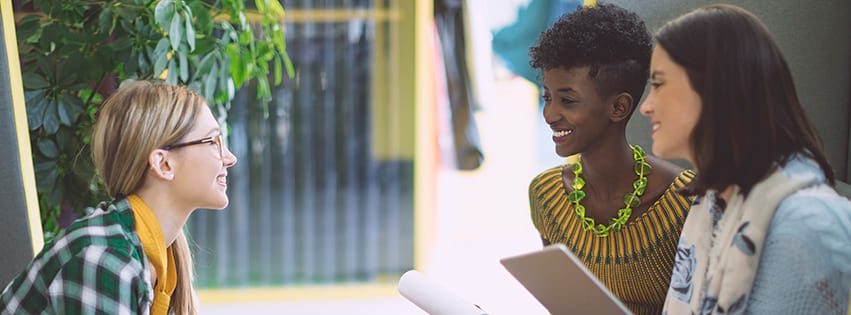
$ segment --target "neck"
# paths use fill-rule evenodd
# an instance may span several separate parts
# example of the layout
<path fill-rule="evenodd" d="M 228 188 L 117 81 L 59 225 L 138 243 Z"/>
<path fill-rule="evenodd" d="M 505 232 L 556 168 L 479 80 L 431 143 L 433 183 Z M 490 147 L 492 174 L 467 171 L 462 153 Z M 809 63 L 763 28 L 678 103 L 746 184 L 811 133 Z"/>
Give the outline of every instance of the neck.
<path fill-rule="evenodd" d="M 734 186 L 730 185 L 722 191 L 719 192 L 719 196 L 726 202 L 729 203 L 732 197 L 734 190 Z"/>
<path fill-rule="evenodd" d="M 179 207 L 175 207 L 176 203 L 161 196 L 170 196 L 166 193 L 150 187 L 146 187 L 135 193 L 147 204 L 156 218 L 162 231 L 166 247 L 171 246 L 187 220 L 193 209 L 183 209 Z"/>
<path fill-rule="evenodd" d="M 610 141 L 602 142 L 591 150 L 586 151 L 581 153 L 581 161 L 583 169 L 583 177 L 586 179 L 587 183 L 598 190 L 602 189 L 610 191 L 617 187 L 623 186 L 622 179 L 634 180 L 635 175 L 634 170 L 635 162 L 633 158 L 633 152 L 626 140 L 624 136 L 614 141 Z"/>

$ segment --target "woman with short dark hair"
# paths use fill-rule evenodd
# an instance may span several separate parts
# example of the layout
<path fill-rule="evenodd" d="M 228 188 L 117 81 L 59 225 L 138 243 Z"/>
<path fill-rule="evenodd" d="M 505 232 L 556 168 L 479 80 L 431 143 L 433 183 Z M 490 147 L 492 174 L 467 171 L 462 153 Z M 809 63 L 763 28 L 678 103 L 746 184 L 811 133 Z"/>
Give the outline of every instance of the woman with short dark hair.
<path fill-rule="evenodd" d="M 668 288 L 677 242 L 690 200 L 678 192 L 692 179 L 693 174 L 661 159 L 646 154 L 640 146 L 628 144 L 626 137 L 626 126 L 644 92 L 652 45 L 652 41 L 643 21 L 634 13 L 614 5 L 602 3 L 593 7 L 582 7 L 564 16 L 540 36 L 536 45 L 531 48 L 532 67 L 541 71 L 543 82 L 544 119 L 551 129 L 556 154 L 563 157 L 578 156 L 576 160 L 543 171 L 531 181 L 529 195 L 532 220 L 539 233 L 544 245 L 559 243 L 565 245 L 635 314 L 659 314 Z"/>
<path fill-rule="evenodd" d="M 799 102 L 792 77 L 784 57 L 767 29 L 757 17 L 743 9 L 728 5 L 713 5 L 696 10 L 669 22 L 658 31 L 650 67 L 650 91 L 640 110 L 651 119 L 654 154 L 664 158 L 682 158 L 691 162 L 698 174 L 689 188 L 697 194 L 680 237 L 674 270 L 665 305 L 666 314 L 846 314 L 851 283 L 851 203 L 833 191 L 834 174 L 825 156 L 820 139 Z"/>

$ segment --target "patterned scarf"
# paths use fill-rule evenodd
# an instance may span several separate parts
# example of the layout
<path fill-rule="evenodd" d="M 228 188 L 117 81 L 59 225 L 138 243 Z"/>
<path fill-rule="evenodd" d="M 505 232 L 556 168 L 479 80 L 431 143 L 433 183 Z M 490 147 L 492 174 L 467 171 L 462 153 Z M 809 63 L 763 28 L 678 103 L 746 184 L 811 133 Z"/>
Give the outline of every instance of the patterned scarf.
<path fill-rule="evenodd" d="M 747 198 L 743 197 L 738 186 L 734 186 L 732 196 L 726 206 L 716 191 L 708 191 L 704 197 L 695 199 L 685 222 L 679 242 L 670 287 L 666 299 L 663 314 L 736 314 L 745 310 L 762 253 L 763 244 L 776 209 L 784 198 L 800 189 L 818 182 L 816 176 L 810 173 L 791 176 L 780 166 L 771 175 L 754 186 Z"/>

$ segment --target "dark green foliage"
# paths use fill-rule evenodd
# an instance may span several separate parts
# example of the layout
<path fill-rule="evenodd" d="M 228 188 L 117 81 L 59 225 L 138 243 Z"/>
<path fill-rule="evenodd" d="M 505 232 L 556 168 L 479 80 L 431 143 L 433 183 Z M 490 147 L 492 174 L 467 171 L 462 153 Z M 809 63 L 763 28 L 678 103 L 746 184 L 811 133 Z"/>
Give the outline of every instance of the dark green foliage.
<path fill-rule="evenodd" d="M 252 15 L 259 21 L 251 21 L 246 15 L 245 0 L 202 1 L 198 0 L 166 0 L 156 1 L 134 0 L 111 1 L 73 0 L 33 0 L 21 2 L 21 7 L 35 7 L 35 12 L 16 12 L 24 17 L 17 22 L 18 47 L 21 57 L 27 112 L 42 220 L 46 239 L 52 238 L 61 228 L 58 222 L 60 214 L 73 217 L 84 215 L 87 208 L 109 198 L 93 166 L 89 147 L 91 130 L 98 107 L 123 79 L 143 79 L 160 78 L 169 83 L 186 85 L 205 97 L 222 122 L 236 91 L 250 81 L 257 80 L 257 98 L 265 103 L 271 99 L 271 84 L 280 85 L 283 67 L 292 76 L 293 70 L 285 49 L 282 21 L 284 11 L 278 0 L 256 0 Z"/>

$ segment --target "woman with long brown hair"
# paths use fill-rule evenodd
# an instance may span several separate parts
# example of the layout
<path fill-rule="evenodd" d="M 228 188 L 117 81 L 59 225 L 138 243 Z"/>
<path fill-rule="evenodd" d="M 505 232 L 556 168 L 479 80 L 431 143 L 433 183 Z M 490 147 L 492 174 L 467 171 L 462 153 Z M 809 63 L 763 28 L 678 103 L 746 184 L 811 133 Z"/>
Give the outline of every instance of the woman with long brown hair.
<path fill-rule="evenodd" d="M 713 5 L 696 10 L 669 22 L 658 31 L 650 67 L 650 91 L 640 110 L 651 119 L 654 153 L 660 157 L 687 159 L 696 168 L 697 176 L 688 188 L 698 196 L 689 211 L 678 245 L 675 265 L 665 305 L 666 314 L 846 314 L 851 283 L 851 202 L 839 196 L 832 187 L 834 174 L 824 154 L 819 136 L 800 104 L 788 65 L 765 25 L 749 11 L 730 5 Z"/>

